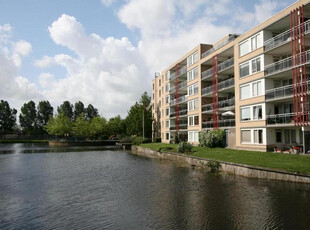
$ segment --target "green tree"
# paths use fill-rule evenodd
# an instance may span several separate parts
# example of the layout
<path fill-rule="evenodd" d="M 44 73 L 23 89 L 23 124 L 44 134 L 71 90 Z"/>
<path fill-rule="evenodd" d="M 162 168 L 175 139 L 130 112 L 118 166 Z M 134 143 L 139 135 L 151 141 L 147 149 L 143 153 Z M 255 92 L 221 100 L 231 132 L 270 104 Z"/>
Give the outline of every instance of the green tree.
<path fill-rule="evenodd" d="M 13 108 L 14 109 L 11 109 L 8 102 L 6 101 L 1 100 L 0 105 L 0 134 L 3 135 L 12 132 L 16 124 L 16 118 L 17 110 Z"/>
<path fill-rule="evenodd" d="M 102 118 L 98 116 L 96 117 L 94 117 L 90 122 L 90 136 L 94 138 L 97 137 L 107 138 L 108 136 L 108 131 L 107 122 L 105 118 Z"/>
<path fill-rule="evenodd" d="M 53 114 L 53 108 L 50 104 L 49 101 L 41 101 L 38 103 L 37 110 L 37 126 L 40 133 L 44 133 L 46 132 L 44 128 L 47 124 L 51 116 L 52 118 Z"/>
<path fill-rule="evenodd" d="M 121 119 L 120 115 L 117 115 L 116 117 L 110 118 L 108 123 L 107 128 L 109 136 L 114 135 L 121 135 L 125 134 L 125 126 L 124 121 L 125 120 Z"/>
<path fill-rule="evenodd" d="M 151 98 L 148 96 L 146 92 L 144 92 L 141 96 L 139 103 L 136 102 L 135 105 L 131 106 L 131 107 L 125 120 L 127 134 L 130 135 L 143 136 L 143 127 L 144 129 L 144 136 L 148 138 L 151 138 L 152 130 L 152 113 L 150 107 Z"/>
<path fill-rule="evenodd" d="M 90 136 L 90 121 L 85 119 L 84 113 L 81 113 L 77 118 L 73 125 L 72 131 L 73 131 L 75 136 L 79 137 L 83 137 L 85 138 Z"/>
<path fill-rule="evenodd" d="M 60 114 L 62 113 L 72 121 L 73 121 L 74 118 L 73 113 L 73 105 L 68 101 L 64 101 L 63 104 L 60 105 L 57 109 L 57 113 Z"/>
<path fill-rule="evenodd" d="M 61 114 L 57 114 L 55 117 L 51 117 L 48 122 L 48 123 L 45 127 L 46 131 L 47 129 L 48 134 L 58 136 L 67 136 L 71 133 L 72 129 L 72 121 L 63 113 L 59 113 Z"/>
<path fill-rule="evenodd" d="M 84 105 L 81 101 L 77 101 L 79 102 L 76 102 L 74 106 L 74 110 L 73 114 L 74 116 L 74 120 L 76 120 L 82 113 L 85 114 L 85 109 Z"/>
<path fill-rule="evenodd" d="M 89 104 L 86 109 L 86 114 L 85 114 L 87 119 L 90 120 L 95 117 L 99 116 L 98 111 L 99 110 L 94 107 L 92 106 L 94 105 Z"/>
<path fill-rule="evenodd" d="M 35 134 L 37 131 L 37 113 L 35 104 L 33 101 L 29 101 L 29 102 L 24 104 L 21 108 L 21 112 L 19 118 L 20 125 L 22 129 L 23 132 L 27 134 Z"/>

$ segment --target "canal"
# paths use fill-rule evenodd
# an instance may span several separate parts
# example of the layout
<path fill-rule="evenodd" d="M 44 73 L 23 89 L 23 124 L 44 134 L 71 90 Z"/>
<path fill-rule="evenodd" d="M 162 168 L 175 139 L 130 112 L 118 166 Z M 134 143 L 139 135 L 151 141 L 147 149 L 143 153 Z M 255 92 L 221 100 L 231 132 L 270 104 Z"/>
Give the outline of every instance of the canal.
<path fill-rule="evenodd" d="M 43 144 L 15 144 L 5 145 L 1 144 L 0 149 L 0 229 L 181 229 L 309 229 L 310 223 L 310 185 L 254 179 L 229 175 L 210 175 L 206 171 L 184 167 L 171 162 L 157 160 L 140 157 L 120 150 L 94 147 L 75 147 L 61 149 L 51 148 Z"/>

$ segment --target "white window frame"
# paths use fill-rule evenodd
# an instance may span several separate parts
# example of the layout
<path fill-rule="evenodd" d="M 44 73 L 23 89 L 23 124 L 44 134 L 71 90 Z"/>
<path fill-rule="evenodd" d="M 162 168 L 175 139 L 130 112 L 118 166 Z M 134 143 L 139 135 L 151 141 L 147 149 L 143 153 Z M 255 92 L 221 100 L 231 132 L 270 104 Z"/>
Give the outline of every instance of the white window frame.
<path fill-rule="evenodd" d="M 166 104 L 169 104 L 170 102 L 170 95 L 167 95 L 166 98 Z"/>
<path fill-rule="evenodd" d="M 198 83 L 195 83 L 189 86 L 188 87 L 188 96 L 194 95 L 198 93 Z"/>
<path fill-rule="evenodd" d="M 239 43 L 239 57 L 241 57 L 245 55 L 262 47 L 263 45 L 263 31 L 261 31 L 244 40 Z M 244 49 L 241 49 L 242 45 L 243 46 L 246 46 L 242 48 Z M 244 52 L 241 52 L 242 51 Z"/>
<path fill-rule="evenodd" d="M 170 107 L 168 107 L 167 109 L 166 107 L 166 111 L 165 115 L 168 116 L 170 115 Z"/>
<path fill-rule="evenodd" d="M 166 120 L 166 128 L 170 128 L 170 120 Z"/>
<path fill-rule="evenodd" d="M 188 131 L 188 141 L 191 142 L 199 142 L 199 131 Z"/>
<path fill-rule="evenodd" d="M 195 52 L 187 58 L 187 67 L 188 67 L 196 63 L 197 61 L 198 63 L 198 57 L 199 59 L 198 55 L 198 51 Z"/>
<path fill-rule="evenodd" d="M 256 104 L 248 106 L 240 107 L 240 118 L 241 122 L 256 121 L 265 120 L 266 118 L 265 114 L 266 108 L 265 104 Z M 262 118 L 260 119 L 256 119 L 255 117 L 255 113 L 254 108 L 260 106 L 261 106 L 262 110 Z M 249 109 L 250 111 L 250 118 L 247 120 L 243 120 L 242 115 L 242 110 L 244 109 Z"/>
<path fill-rule="evenodd" d="M 190 81 L 196 79 L 198 76 L 198 67 L 195 67 L 195 68 L 187 72 L 187 81 Z"/>
<path fill-rule="evenodd" d="M 245 144 L 260 145 L 265 145 L 266 143 L 266 128 L 253 128 L 249 129 L 241 129 L 240 132 L 240 138 L 241 144 Z M 243 142 L 242 139 L 242 131 L 250 131 L 251 136 L 250 138 L 250 142 Z M 262 133 L 262 143 L 257 143 L 255 140 L 255 131 L 261 131 Z"/>
<path fill-rule="evenodd" d="M 188 126 L 195 126 L 199 125 L 199 115 L 190 115 L 192 116 L 188 116 Z M 198 120 L 197 124 L 195 123 L 195 119 L 197 116 Z"/>
<path fill-rule="evenodd" d="M 241 79 L 250 76 L 250 75 L 258 73 L 264 70 L 264 56 L 262 55 L 258 56 L 257 56 L 251 59 L 239 64 L 239 78 Z M 242 76 L 241 73 L 241 68 L 244 66 L 248 66 L 249 68 L 249 73 L 246 75 Z M 259 63 L 259 65 L 256 64 Z M 256 66 L 255 67 L 255 68 L 252 67 Z"/>
<path fill-rule="evenodd" d="M 165 92 L 169 92 L 170 88 L 170 83 L 166 83 L 165 88 Z"/>
<path fill-rule="evenodd" d="M 165 135 L 165 139 L 167 140 L 170 140 L 170 132 L 166 132 Z M 167 139 L 167 135 L 168 135 L 168 139 Z"/>
<path fill-rule="evenodd" d="M 259 80 L 247 83 L 240 85 L 239 89 L 240 95 L 240 100 L 243 100 L 256 97 L 263 96 L 265 93 L 265 79 L 261 79 Z M 245 87 L 250 87 L 249 94 L 246 98 L 242 93 L 242 88 Z M 261 91 L 257 90 L 257 94 L 258 95 L 254 94 L 254 90 L 253 86 L 258 85 L 258 83 L 261 83 Z"/>
<path fill-rule="evenodd" d="M 196 99 L 195 99 L 188 101 L 188 111 L 193 111 L 199 108 L 198 99 L 197 97 Z"/>

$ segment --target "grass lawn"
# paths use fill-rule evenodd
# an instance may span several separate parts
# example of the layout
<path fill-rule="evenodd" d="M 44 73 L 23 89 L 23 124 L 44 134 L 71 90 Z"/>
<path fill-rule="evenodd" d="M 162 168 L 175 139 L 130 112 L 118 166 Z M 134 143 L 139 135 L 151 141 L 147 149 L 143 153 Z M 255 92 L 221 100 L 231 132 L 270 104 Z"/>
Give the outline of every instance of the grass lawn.
<path fill-rule="evenodd" d="M 193 149 L 193 153 L 188 155 L 199 157 L 220 161 L 230 162 L 263 167 L 284 170 L 292 172 L 297 172 L 301 173 L 310 174 L 310 156 L 286 154 L 281 153 L 265 152 L 258 152 L 252 151 L 238 150 L 219 148 L 212 148 L 198 147 L 194 146 Z M 172 149 L 171 152 L 177 152 L 176 149 L 177 145 L 175 144 L 151 143 L 146 144 L 142 144 L 141 147 L 149 148 L 155 150 L 161 147 L 173 147 L 173 151 Z"/>

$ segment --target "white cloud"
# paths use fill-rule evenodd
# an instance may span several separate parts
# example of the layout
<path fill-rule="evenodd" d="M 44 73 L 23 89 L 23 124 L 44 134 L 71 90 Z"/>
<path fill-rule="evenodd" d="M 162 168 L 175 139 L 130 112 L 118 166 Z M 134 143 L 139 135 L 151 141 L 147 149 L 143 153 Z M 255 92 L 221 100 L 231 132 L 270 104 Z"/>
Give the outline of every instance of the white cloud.
<path fill-rule="evenodd" d="M 43 68 L 50 67 L 54 62 L 53 58 L 48 56 L 44 56 L 43 58 L 39 60 L 35 60 L 34 63 L 35 66 L 38 67 Z"/>
<path fill-rule="evenodd" d="M 101 3 L 106 6 L 109 6 L 113 4 L 111 3 L 113 3 L 117 0 L 101 0 Z"/>

